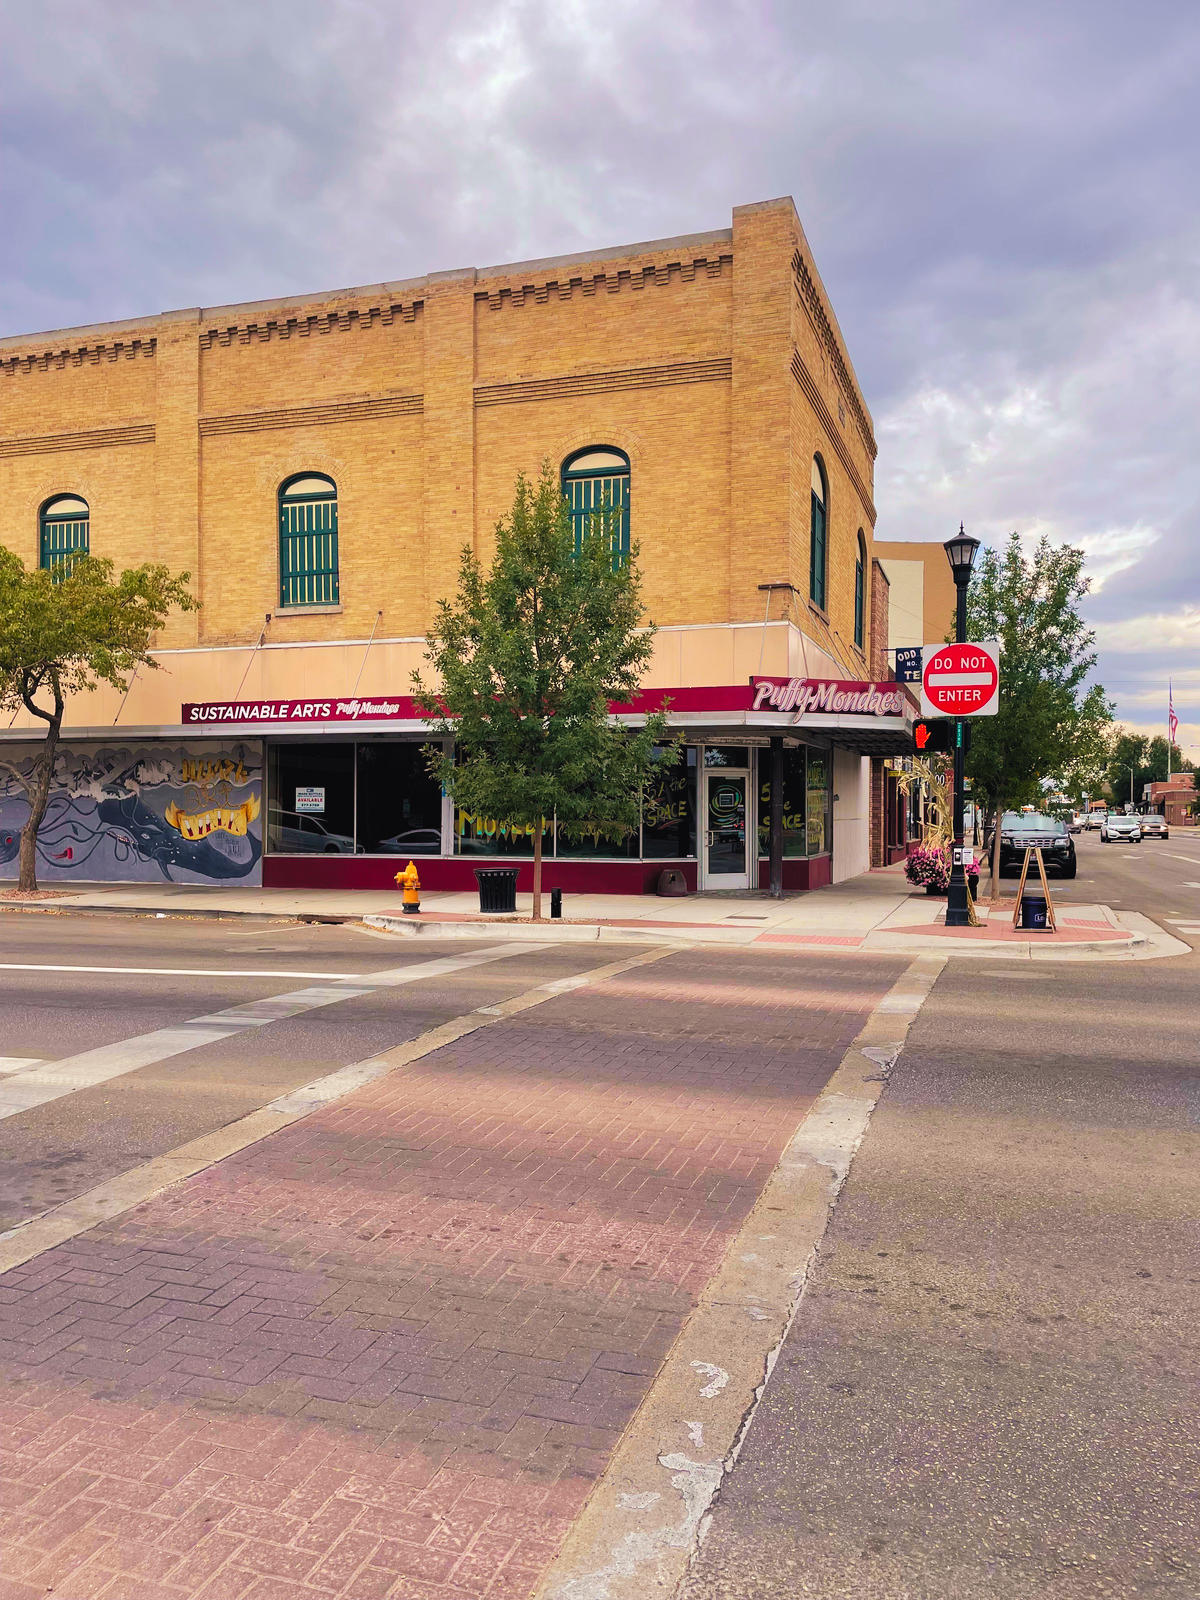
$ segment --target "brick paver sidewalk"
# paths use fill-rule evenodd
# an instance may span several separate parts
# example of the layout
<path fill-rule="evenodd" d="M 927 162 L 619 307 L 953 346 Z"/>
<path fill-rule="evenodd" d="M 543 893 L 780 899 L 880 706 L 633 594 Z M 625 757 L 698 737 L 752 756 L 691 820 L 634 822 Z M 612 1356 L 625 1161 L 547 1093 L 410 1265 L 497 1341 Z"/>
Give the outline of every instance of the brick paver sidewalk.
<path fill-rule="evenodd" d="M 0 1596 L 5 1600 L 227 1600 L 341 1596 L 364 1600 L 517 1600 L 530 1592 L 789 1137 L 901 964 L 891 959 L 718 951 L 677 954 L 477 1032 L 203 1173 L 151 1203 L 0 1277 Z"/>

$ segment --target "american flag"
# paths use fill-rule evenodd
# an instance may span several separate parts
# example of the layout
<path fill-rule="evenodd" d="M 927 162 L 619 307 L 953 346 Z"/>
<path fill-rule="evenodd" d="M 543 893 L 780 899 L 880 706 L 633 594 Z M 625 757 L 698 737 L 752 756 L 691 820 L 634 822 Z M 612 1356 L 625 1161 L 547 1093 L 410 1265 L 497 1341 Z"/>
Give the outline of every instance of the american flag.
<path fill-rule="evenodd" d="M 1170 679 L 1169 681 L 1169 712 L 1168 716 L 1169 728 L 1169 738 L 1171 743 L 1175 744 L 1178 726 L 1178 720 L 1174 711 L 1173 704 L 1173 692 Z"/>

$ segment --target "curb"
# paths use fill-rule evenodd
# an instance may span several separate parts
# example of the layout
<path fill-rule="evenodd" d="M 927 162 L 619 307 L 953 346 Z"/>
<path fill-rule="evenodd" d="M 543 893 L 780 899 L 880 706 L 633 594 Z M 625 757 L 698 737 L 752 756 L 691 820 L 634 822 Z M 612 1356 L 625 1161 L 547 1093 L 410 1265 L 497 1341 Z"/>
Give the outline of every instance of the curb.
<path fill-rule="evenodd" d="M 732 1467 L 796 1311 L 837 1198 L 913 1019 L 947 963 L 945 954 L 918 956 L 880 1001 L 794 1136 L 679 1336 L 557 1556 L 534 1590 L 533 1600 L 646 1600 L 647 1594 L 673 1595 L 703 1534 L 708 1508 Z"/>

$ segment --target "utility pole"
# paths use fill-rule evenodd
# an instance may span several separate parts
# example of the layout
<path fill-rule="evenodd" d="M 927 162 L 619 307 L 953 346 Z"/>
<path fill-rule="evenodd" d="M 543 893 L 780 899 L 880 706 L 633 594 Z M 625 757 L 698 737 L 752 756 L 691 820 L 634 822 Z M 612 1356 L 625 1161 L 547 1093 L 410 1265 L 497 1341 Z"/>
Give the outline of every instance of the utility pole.
<path fill-rule="evenodd" d="M 952 866 L 947 899 L 946 926 L 967 926 L 970 920 L 968 907 L 969 891 L 964 861 L 964 818 L 965 728 L 963 720 L 957 718 L 952 727 L 954 771 Z M 967 643 L 967 594 L 979 541 L 966 535 L 961 522 L 959 534 L 944 544 L 956 587 L 956 643 Z"/>

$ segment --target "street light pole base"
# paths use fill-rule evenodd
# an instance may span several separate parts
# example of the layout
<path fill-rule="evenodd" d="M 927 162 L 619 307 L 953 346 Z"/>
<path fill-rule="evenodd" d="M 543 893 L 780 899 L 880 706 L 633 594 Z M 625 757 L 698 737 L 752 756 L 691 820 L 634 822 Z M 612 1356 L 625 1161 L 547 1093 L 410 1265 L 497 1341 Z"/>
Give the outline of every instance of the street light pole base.
<path fill-rule="evenodd" d="M 968 886 L 965 873 L 960 866 L 956 866 L 948 887 L 947 904 L 945 923 L 946 927 L 965 927 L 970 925 L 968 894 Z"/>

